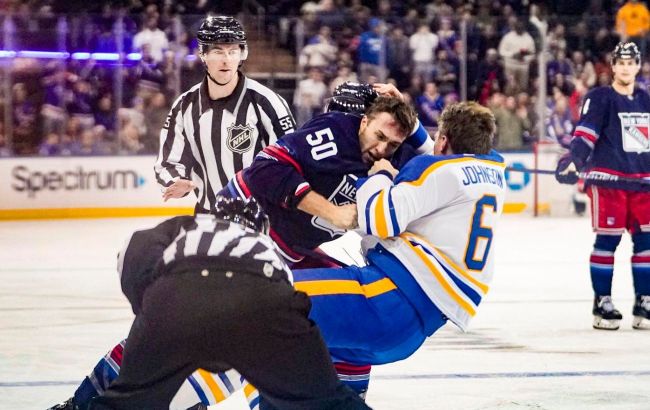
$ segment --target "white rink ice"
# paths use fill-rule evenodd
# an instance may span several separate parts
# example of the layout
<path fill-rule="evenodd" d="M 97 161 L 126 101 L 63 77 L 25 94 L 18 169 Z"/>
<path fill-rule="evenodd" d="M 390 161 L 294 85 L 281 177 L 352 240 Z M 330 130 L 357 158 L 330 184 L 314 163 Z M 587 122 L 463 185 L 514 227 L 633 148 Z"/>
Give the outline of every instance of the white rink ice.
<path fill-rule="evenodd" d="M 495 238 L 494 248 L 497 253 L 497 271 L 489 293 L 466 335 L 449 325 L 431 337 L 415 355 L 403 362 L 374 368 L 367 402 L 375 409 L 572 409 L 650 409 L 650 332 L 631 329 L 632 289 L 630 267 L 631 244 L 627 235 L 618 249 L 613 291 L 615 304 L 624 314 L 621 329 L 615 332 L 597 331 L 591 328 L 591 293 L 588 269 L 588 260 L 593 238 L 587 218 L 536 219 L 507 215 L 503 219 Z M 106 351 L 127 334 L 132 317 L 128 304 L 121 294 L 115 269 L 115 254 L 131 230 L 154 225 L 160 218 L 0 222 L 0 409 L 44 409 L 72 395 L 76 386 Z M 246 409 L 242 396 L 237 396 L 215 409 Z"/>

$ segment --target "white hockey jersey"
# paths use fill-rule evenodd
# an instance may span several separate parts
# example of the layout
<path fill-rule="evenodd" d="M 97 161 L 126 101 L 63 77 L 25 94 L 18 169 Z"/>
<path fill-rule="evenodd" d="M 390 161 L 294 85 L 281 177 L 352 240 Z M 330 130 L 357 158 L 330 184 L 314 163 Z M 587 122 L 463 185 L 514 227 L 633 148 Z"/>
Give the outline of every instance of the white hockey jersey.
<path fill-rule="evenodd" d="M 495 150 L 487 155 L 418 156 L 407 163 L 393 181 L 386 173 L 378 173 L 362 181 L 357 191 L 357 201 L 360 229 L 376 238 L 365 237 L 363 243 L 366 250 L 378 242 L 401 262 L 440 311 L 464 331 L 488 289 L 493 273 L 494 256 L 492 251 L 493 229 L 503 208 L 505 192 L 504 160 Z"/>

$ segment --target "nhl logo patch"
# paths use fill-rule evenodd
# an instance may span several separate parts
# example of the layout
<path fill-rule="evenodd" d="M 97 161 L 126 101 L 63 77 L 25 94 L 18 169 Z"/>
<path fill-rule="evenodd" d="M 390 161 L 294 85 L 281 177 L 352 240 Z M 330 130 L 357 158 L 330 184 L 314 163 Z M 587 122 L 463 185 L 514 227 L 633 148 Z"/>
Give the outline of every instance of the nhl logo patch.
<path fill-rule="evenodd" d="M 234 125 L 227 128 L 228 135 L 226 143 L 227 147 L 233 152 L 242 154 L 250 150 L 253 145 L 253 128 L 247 124 L 245 125 Z"/>
<path fill-rule="evenodd" d="M 621 128 L 623 148 L 626 152 L 646 152 L 650 151 L 650 113 L 618 113 L 621 123 Z"/>

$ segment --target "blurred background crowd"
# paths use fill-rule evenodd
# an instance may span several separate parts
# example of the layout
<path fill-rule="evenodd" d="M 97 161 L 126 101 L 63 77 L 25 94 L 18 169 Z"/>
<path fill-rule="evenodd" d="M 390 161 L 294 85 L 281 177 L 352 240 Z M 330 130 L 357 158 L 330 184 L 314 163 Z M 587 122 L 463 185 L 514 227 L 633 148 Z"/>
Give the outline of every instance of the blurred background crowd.
<path fill-rule="evenodd" d="M 650 14 L 643 1 L 568 0 L 545 2 L 526 1 L 380 0 L 261 1 L 225 2 L 201 0 L 187 1 L 154 1 L 140 0 L 105 2 L 43 0 L 13 1 L 0 1 L 0 156 L 149 154 L 158 152 L 158 134 L 171 105 L 178 95 L 202 79 L 204 69 L 197 58 L 194 32 L 207 13 L 236 15 L 245 25 L 249 39 L 250 56 L 243 69 L 251 77 L 268 84 L 291 102 L 299 125 L 320 111 L 336 85 L 348 80 L 394 82 L 417 109 L 422 123 L 434 132 L 440 112 L 447 104 L 464 99 L 476 100 L 494 110 L 498 127 L 496 146 L 502 150 L 528 150 L 535 141 L 567 142 L 579 114 L 581 102 L 589 88 L 611 83 L 610 54 L 617 41 L 629 39 L 638 43 L 644 55 L 638 85 L 646 89 L 650 84 L 650 61 L 647 57 L 646 36 L 650 27 Z"/>

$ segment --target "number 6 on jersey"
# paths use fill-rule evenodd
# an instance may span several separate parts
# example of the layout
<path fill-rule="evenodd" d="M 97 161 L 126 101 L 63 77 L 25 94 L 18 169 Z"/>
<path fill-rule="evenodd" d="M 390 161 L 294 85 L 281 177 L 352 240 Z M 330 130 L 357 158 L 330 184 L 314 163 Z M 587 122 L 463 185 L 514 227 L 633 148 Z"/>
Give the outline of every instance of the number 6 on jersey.
<path fill-rule="evenodd" d="M 497 201 L 495 196 L 491 195 L 485 195 L 476 202 L 475 209 L 472 218 L 472 222 L 464 259 L 466 267 L 471 270 L 475 270 L 479 271 L 483 269 L 486 263 L 491 245 L 493 234 L 492 228 L 488 226 L 483 226 L 482 221 L 486 206 L 492 208 L 493 213 L 497 213 Z M 481 251 L 477 256 L 477 250 Z"/>

